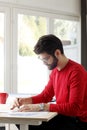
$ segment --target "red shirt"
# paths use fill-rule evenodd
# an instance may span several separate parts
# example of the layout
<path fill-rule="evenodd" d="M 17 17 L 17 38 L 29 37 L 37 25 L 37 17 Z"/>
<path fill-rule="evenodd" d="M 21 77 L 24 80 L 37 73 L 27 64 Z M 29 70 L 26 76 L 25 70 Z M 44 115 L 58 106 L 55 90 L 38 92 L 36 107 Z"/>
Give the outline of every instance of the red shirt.
<path fill-rule="evenodd" d="M 50 75 L 50 78 L 48 83 L 45 87 L 45 88 L 41 93 L 37 95 L 32 97 L 33 103 L 38 103 L 42 102 L 46 103 L 51 101 L 54 95 L 56 99 L 56 104 L 50 104 L 50 111 L 53 112 L 59 112 L 57 113 L 62 114 L 68 116 L 74 116 L 78 117 L 83 121 L 87 122 L 87 71 L 79 64 L 71 60 L 69 60 L 69 61 L 65 67 L 60 71 L 59 72 L 57 68 L 53 69 Z"/>

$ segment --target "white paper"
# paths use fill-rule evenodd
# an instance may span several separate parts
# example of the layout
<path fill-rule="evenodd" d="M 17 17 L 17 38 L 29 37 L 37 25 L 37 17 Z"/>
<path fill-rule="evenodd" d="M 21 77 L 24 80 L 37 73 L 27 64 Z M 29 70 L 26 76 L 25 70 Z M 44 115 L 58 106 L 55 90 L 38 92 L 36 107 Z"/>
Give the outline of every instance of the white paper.
<path fill-rule="evenodd" d="M 10 110 L 10 106 L 7 104 L 0 104 L 0 112 L 8 112 Z"/>
<path fill-rule="evenodd" d="M 9 115 L 22 116 L 40 116 L 45 115 L 49 112 L 19 112 L 13 111 L 9 111 L 8 113 Z"/>
<path fill-rule="evenodd" d="M 0 104 L 0 112 L 3 113 L 5 112 L 10 115 L 21 116 L 43 116 L 47 114 L 48 112 L 43 111 L 37 112 L 18 112 L 19 109 L 17 107 L 13 110 L 10 110 L 10 106 L 7 104 Z"/>

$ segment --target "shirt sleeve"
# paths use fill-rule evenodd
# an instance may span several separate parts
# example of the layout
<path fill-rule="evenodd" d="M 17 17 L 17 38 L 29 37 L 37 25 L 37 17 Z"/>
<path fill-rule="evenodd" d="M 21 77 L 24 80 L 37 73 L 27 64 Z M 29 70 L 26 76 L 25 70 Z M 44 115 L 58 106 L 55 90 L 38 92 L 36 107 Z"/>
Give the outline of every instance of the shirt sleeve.
<path fill-rule="evenodd" d="M 52 78 L 51 74 L 48 82 L 48 83 L 45 87 L 43 91 L 39 94 L 35 96 L 32 97 L 32 102 L 35 103 L 42 103 L 40 102 L 46 103 L 51 101 L 54 95 L 54 91 L 53 86 Z"/>

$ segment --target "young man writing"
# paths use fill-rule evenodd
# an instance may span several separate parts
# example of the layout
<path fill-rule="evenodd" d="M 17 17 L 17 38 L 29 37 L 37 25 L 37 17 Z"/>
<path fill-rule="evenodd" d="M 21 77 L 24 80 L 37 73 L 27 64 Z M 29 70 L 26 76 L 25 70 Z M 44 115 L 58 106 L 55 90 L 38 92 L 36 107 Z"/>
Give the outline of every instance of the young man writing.
<path fill-rule="evenodd" d="M 50 75 L 49 80 L 47 84 L 41 93 L 37 95 L 31 97 L 15 99 L 15 100 L 11 109 L 13 109 L 16 107 L 20 107 L 19 110 L 20 111 L 41 111 L 41 110 L 54 112 L 58 112 L 58 115 L 54 118 L 48 122 L 43 124 L 39 126 L 29 126 L 29 129 L 31 130 L 35 130 L 36 128 L 39 130 L 48 128 L 50 130 L 54 130 L 52 129 L 59 130 L 64 130 L 68 129 L 73 130 L 86 130 L 87 128 L 87 72 L 82 65 L 79 64 L 69 59 L 65 56 L 62 43 L 60 39 L 54 35 L 50 34 L 49 35 L 45 35 L 39 38 L 34 48 L 34 51 L 43 62 L 48 68 L 50 70 L 52 70 Z M 55 95 L 56 101 L 56 103 L 49 103 L 52 99 Z"/>

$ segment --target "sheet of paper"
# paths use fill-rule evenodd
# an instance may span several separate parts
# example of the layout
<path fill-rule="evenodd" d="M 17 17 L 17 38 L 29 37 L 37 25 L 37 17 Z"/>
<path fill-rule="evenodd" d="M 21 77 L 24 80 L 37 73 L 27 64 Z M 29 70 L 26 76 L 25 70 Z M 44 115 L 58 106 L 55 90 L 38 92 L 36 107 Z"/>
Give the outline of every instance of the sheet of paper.
<path fill-rule="evenodd" d="M 9 114 L 9 115 L 22 116 L 42 116 L 47 114 L 48 112 L 41 111 L 39 112 L 18 112 L 18 108 L 17 107 L 13 110 L 10 110 L 10 106 L 7 104 L 0 104 L 0 111 L 1 113 L 5 112 Z"/>
<path fill-rule="evenodd" d="M 7 104 L 0 104 L 0 112 L 6 112 L 10 111 L 10 106 Z"/>
<path fill-rule="evenodd" d="M 49 112 L 19 112 L 13 111 L 9 111 L 8 113 L 9 115 L 22 116 L 40 116 L 45 115 Z"/>

